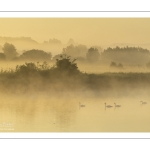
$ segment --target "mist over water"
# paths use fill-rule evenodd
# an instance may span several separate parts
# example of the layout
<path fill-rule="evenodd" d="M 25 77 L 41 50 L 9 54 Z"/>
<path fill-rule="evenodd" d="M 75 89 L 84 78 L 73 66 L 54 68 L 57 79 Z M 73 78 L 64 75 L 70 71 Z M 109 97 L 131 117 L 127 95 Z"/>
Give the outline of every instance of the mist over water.
<path fill-rule="evenodd" d="M 150 56 L 149 31 L 150 19 L 132 18 L 124 19 L 112 18 L 65 18 L 23 18 L 0 18 L 1 22 L 0 34 L 0 132 L 150 132 Z"/>
<path fill-rule="evenodd" d="M 56 83 L 44 83 L 46 84 L 42 87 L 46 87 L 44 91 L 38 89 L 37 91 L 36 86 L 42 85 L 38 79 L 43 79 L 37 76 L 37 79 L 34 77 L 31 78 L 29 84 L 29 90 L 20 92 L 24 88 L 22 87 L 18 88 L 14 82 L 14 88 L 12 85 L 12 90 L 10 91 L 11 87 L 7 87 L 3 93 L 1 90 L 0 109 L 0 132 L 150 132 L 150 105 L 149 96 L 150 98 L 148 82 L 149 84 L 149 76 L 145 74 L 134 72 L 132 69 L 132 73 L 126 72 L 123 73 L 112 70 L 111 72 L 106 73 L 106 69 L 102 70 L 102 66 L 96 66 L 90 68 L 90 64 L 84 67 L 80 63 L 79 65 L 80 70 L 84 72 L 89 72 L 96 73 L 89 76 L 89 80 L 93 75 L 93 80 L 89 82 L 90 84 L 88 89 L 86 85 L 82 84 L 78 81 L 77 89 L 69 89 L 64 87 L 69 85 L 71 87 L 69 83 L 68 84 L 64 84 L 60 82 Z M 16 63 L 7 62 L 7 66 L 3 65 L 4 69 L 11 68 L 15 68 Z M 114 107 L 109 108 L 105 107 L 105 103 Z M 71 79 L 72 86 L 75 87 L 75 83 Z M 122 106 L 120 107 L 115 107 L 115 103 Z M 147 104 L 141 104 L 143 103 L 140 101 L 147 102 Z M 29 80 L 25 76 L 24 80 Z M 80 104 L 85 105 L 85 107 L 80 106 Z M 23 61 L 19 64 L 22 65 Z M 143 75 L 144 78 L 140 77 Z M 132 79 L 131 81 L 127 78 Z M 135 78 L 133 80 L 132 76 Z M 97 81 L 97 85 L 95 84 Z"/>
<path fill-rule="evenodd" d="M 79 68 L 83 74 L 78 76 L 67 76 L 67 78 L 59 75 L 60 80 L 56 77 L 57 80 L 51 80 L 45 76 L 45 79 L 37 74 L 25 76 L 20 75 L 16 78 L 12 77 L 15 75 L 8 76 L 7 80 L 3 82 L 1 81 L 0 115 L 0 132 L 150 132 L 150 109 L 149 100 L 150 96 L 149 91 L 149 70 L 145 68 L 145 72 L 138 70 L 137 67 L 129 67 L 121 72 L 109 66 L 93 65 L 78 63 Z M 7 61 L 7 63 L 3 62 L 1 66 L 2 66 L 4 70 L 9 70 L 9 68 L 15 69 L 16 65 L 23 65 L 25 62 L 12 62 Z M 146 104 L 142 104 L 141 100 L 148 103 Z M 115 107 L 115 105 L 121 105 L 121 107 Z M 111 104 L 111 108 L 105 107 Z M 55 79 L 52 75 L 51 79 Z M 81 105 L 85 105 L 85 107 L 79 106 Z M 85 71 L 89 74 L 84 74 Z M 2 87 L 6 85 L 5 89 Z M 137 70 L 140 72 L 136 72 L 136 68 Z"/>
<path fill-rule="evenodd" d="M 120 97 L 116 98 L 107 96 L 107 98 L 93 97 L 85 98 L 84 94 L 79 96 L 73 97 L 63 96 L 55 98 L 48 95 L 49 96 L 37 94 L 33 95 L 9 96 L 4 95 L 0 101 L 1 110 L 0 108 L 0 125 L 1 132 L 63 132 L 150 132 L 150 122 L 149 118 L 150 116 L 149 109 L 150 111 L 149 99 L 141 95 L 137 97 L 132 97 L 134 96 L 124 98 Z M 140 100 L 146 101 L 148 104 L 141 104 Z M 104 104 L 108 105 L 112 105 L 112 108 L 106 108 Z M 118 105 L 122 105 L 119 108 L 115 107 L 114 102 Z M 79 102 L 85 105 L 85 107 L 80 107 Z M 11 127 L 6 124 L 12 124 Z M 9 130 L 13 128 L 15 130 Z"/>

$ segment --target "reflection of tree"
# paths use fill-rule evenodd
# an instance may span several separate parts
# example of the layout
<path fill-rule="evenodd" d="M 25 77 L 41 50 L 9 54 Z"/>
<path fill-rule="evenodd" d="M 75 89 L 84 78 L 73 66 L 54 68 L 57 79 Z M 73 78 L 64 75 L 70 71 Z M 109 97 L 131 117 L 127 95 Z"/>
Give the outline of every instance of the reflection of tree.
<path fill-rule="evenodd" d="M 60 110 L 60 111 L 56 113 L 56 126 L 58 123 L 58 127 L 59 127 L 61 131 L 67 131 L 69 127 L 73 124 L 75 116 L 75 113 L 73 111 L 69 110 Z"/>
<path fill-rule="evenodd" d="M 11 98 L 5 96 L 5 99 L 0 101 L 1 106 L 0 113 L 0 122 L 13 123 L 14 125 L 14 131 L 24 131 L 22 132 L 29 131 L 34 131 L 34 127 L 33 125 L 35 121 L 35 116 L 37 107 L 36 106 L 35 102 L 25 99 L 24 99 L 20 97 L 15 97 L 11 96 Z"/>
<path fill-rule="evenodd" d="M 22 100 L 18 100 L 18 104 L 16 101 L 16 106 L 15 110 L 16 114 L 16 121 L 17 119 L 16 126 L 16 130 L 19 129 L 17 130 L 26 131 L 34 131 L 35 116 L 37 112 L 36 101 L 21 99 Z"/>
<path fill-rule="evenodd" d="M 74 124 L 76 116 L 76 112 L 78 108 L 78 105 L 76 105 L 76 102 L 71 100 L 72 101 L 68 100 L 63 100 L 63 99 L 61 100 L 57 100 L 60 102 L 57 102 L 53 103 L 52 110 L 55 114 L 56 120 L 55 124 L 59 129 L 60 127 L 60 131 L 68 131 L 70 126 Z"/>

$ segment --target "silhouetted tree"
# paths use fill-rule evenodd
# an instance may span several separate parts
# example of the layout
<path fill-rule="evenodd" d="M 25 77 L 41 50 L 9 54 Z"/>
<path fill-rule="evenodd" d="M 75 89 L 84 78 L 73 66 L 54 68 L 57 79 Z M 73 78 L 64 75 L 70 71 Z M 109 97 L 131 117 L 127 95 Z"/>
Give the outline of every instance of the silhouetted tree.
<path fill-rule="evenodd" d="M 5 43 L 2 49 L 7 59 L 11 60 L 17 56 L 17 54 L 15 46 L 13 44 Z"/>
<path fill-rule="evenodd" d="M 62 54 L 58 54 L 56 55 L 51 59 L 54 61 L 56 61 L 56 59 L 59 59 Z"/>
<path fill-rule="evenodd" d="M 6 60 L 6 55 L 5 57 L 4 53 L 0 53 L 0 60 Z"/>
<path fill-rule="evenodd" d="M 41 63 L 37 62 L 37 69 L 40 70 L 49 70 L 50 68 L 49 64 L 45 61 L 44 60 L 43 64 L 39 64 Z"/>
<path fill-rule="evenodd" d="M 63 54 L 65 54 L 74 58 L 79 57 L 86 57 L 87 47 L 84 45 L 79 45 L 75 46 L 72 44 L 70 45 L 65 48 L 63 48 Z"/>
<path fill-rule="evenodd" d="M 49 41 L 44 41 L 44 44 L 48 44 L 61 45 L 62 44 L 60 40 L 53 38 L 54 39 L 49 39 Z"/>
<path fill-rule="evenodd" d="M 51 44 L 62 44 L 60 40 L 53 38 L 54 39 L 50 39 L 49 42 Z"/>
<path fill-rule="evenodd" d="M 71 60 L 70 56 L 65 55 L 61 55 L 60 58 L 61 59 L 56 59 L 56 69 L 57 69 L 62 72 L 75 73 L 79 72 L 78 68 L 76 62 L 75 64 L 76 59 Z"/>
<path fill-rule="evenodd" d="M 90 48 L 87 53 L 86 55 L 87 61 L 92 62 L 98 62 L 100 58 L 100 56 L 99 52 L 97 48 Z"/>
<path fill-rule="evenodd" d="M 75 43 L 73 39 L 71 38 L 70 38 L 67 44 L 68 45 L 74 45 Z"/>
<path fill-rule="evenodd" d="M 112 48 L 110 48 L 110 47 L 105 50 L 101 53 L 101 59 L 103 62 L 107 62 L 107 63 L 111 61 L 109 60 L 116 61 L 121 63 L 134 64 L 145 64 L 150 58 L 150 52 L 149 50 L 138 47 L 123 47 L 121 48 L 117 46 L 118 47 Z"/>
<path fill-rule="evenodd" d="M 103 48 L 99 46 L 92 46 L 92 48 L 94 48 L 98 49 L 98 50 L 100 54 L 103 50 Z"/>
<path fill-rule="evenodd" d="M 43 61 L 47 61 L 51 60 L 52 54 L 50 53 L 48 53 L 42 50 L 32 49 L 33 50 L 25 51 L 20 57 L 21 60 L 25 60 L 40 61 L 40 60 Z"/>
<path fill-rule="evenodd" d="M 111 62 L 110 67 L 121 69 L 123 68 L 123 65 L 120 63 L 119 62 L 118 66 L 116 62 Z"/>
<path fill-rule="evenodd" d="M 23 75 L 27 75 L 36 73 L 38 68 L 37 67 L 34 63 L 26 63 L 24 64 L 19 66 L 18 64 L 16 67 L 16 72 Z"/>

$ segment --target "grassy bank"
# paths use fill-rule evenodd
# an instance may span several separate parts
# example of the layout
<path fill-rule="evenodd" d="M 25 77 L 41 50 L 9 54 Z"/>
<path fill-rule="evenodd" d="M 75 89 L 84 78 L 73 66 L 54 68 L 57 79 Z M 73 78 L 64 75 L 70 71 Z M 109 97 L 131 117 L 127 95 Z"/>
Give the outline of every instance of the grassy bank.
<path fill-rule="evenodd" d="M 10 93 L 24 93 L 33 91 L 34 92 L 40 92 L 44 91 L 58 93 L 56 92 L 63 91 L 86 91 L 86 90 L 98 92 L 102 91 L 111 90 L 115 90 L 126 89 L 131 90 L 141 88 L 139 89 L 143 88 L 147 89 L 150 88 L 150 73 L 123 73 L 119 72 L 117 73 L 113 73 L 91 74 L 83 73 L 78 70 L 62 70 L 57 67 L 48 67 L 48 65 L 42 66 L 44 67 L 39 67 L 33 63 L 28 63 L 25 65 L 17 66 L 15 70 L 3 71 L 3 69 L 0 73 L 0 90 L 1 92 Z"/>

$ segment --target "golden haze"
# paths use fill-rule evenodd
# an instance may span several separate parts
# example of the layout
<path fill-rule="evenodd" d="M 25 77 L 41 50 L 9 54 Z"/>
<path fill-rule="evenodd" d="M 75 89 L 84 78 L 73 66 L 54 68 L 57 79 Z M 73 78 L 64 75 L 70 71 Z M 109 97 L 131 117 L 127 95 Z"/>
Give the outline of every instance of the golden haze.
<path fill-rule="evenodd" d="M 0 30 L 1 36 L 19 37 L 21 36 L 30 37 L 39 42 L 44 42 L 42 41 L 47 40 L 50 38 L 56 38 L 62 41 L 62 43 L 66 43 L 67 42 L 69 38 L 73 38 L 77 43 L 80 43 L 88 45 L 101 45 L 117 43 L 133 43 L 138 44 L 145 43 L 149 43 L 150 39 L 150 27 L 149 29 L 150 23 L 150 19 L 148 18 L 0 18 L 1 25 L 0 26 Z"/>

